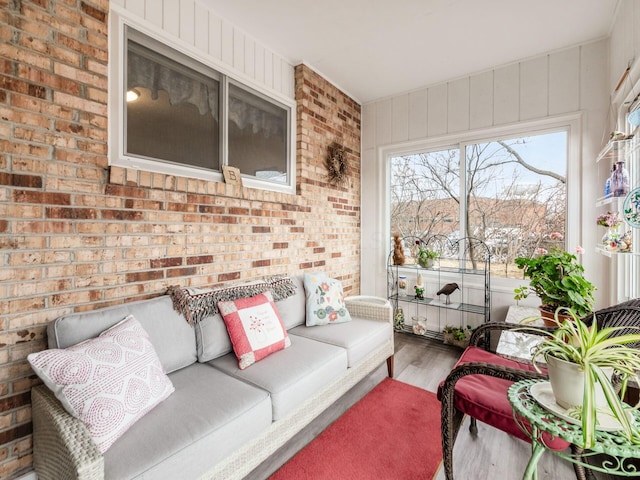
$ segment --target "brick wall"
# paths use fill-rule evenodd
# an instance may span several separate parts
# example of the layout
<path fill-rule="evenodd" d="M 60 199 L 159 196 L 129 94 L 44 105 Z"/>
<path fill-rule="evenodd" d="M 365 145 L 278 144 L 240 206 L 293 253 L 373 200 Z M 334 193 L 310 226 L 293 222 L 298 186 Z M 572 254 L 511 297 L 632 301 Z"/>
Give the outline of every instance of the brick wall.
<path fill-rule="evenodd" d="M 107 166 L 107 34 L 108 0 L 0 0 L 0 478 L 12 478 L 32 468 L 29 390 L 36 381 L 25 359 L 28 354 L 46 347 L 45 325 L 57 316 L 159 295 L 171 284 L 206 285 L 240 281 L 263 275 L 321 269 L 342 280 L 349 295 L 360 292 L 360 106 L 306 66 L 296 67 L 297 133 L 297 195 L 290 195 Z M 328 185 L 324 162 L 327 147 L 334 139 L 344 144 L 349 161 L 349 185 Z"/>

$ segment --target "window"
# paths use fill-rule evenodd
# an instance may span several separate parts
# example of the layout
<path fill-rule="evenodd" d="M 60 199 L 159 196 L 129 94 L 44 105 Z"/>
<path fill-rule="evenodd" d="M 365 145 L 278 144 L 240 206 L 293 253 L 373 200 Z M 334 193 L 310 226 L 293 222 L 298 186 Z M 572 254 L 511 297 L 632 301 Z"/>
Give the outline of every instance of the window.
<path fill-rule="evenodd" d="M 464 236 L 478 237 L 487 244 L 492 254 L 492 275 L 510 278 L 521 278 L 521 274 L 513 262 L 514 258 L 523 255 L 532 255 L 538 247 L 547 249 L 555 245 L 564 246 L 567 204 L 566 187 L 567 159 L 567 132 L 561 131 L 552 133 L 474 143 L 391 157 L 391 234 L 398 232 L 401 236 L 412 235 L 424 238 L 434 234 L 443 234 L 454 240 Z"/>
<path fill-rule="evenodd" d="M 229 83 L 229 164 L 239 168 L 241 173 L 276 182 L 287 183 L 287 113 L 284 109 L 238 85 Z"/>
<path fill-rule="evenodd" d="M 213 72 L 202 73 L 184 64 L 170 58 L 155 52 L 130 38 L 128 42 L 127 67 L 126 142 L 125 151 L 126 155 L 138 156 L 214 170 L 219 170 L 220 160 L 219 105 L 220 82 Z"/>
<path fill-rule="evenodd" d="M 287 105 L 242 84 L 200 62 L 130 28 L 126 28 L 125 42 L 126 46 L 124 69 L 123 115 L 124 125 L 122 148 L 123 164 L 153 171 L 205 179 L 222 180 L 220 173 L 223 165 L 239 167 L 247 185 L 292 191 L 293 173 L 291 138 L 293 101 Z"/>

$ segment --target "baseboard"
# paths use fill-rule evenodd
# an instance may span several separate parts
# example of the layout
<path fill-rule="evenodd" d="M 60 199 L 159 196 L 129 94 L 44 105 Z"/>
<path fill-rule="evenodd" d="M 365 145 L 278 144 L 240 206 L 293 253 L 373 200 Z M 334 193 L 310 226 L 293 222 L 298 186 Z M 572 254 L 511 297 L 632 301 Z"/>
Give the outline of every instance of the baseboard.
<path fill-rule="evenodd" d="M 37 480 L 37 475 L 35 471 L 32 471 L 17 478 L 16 480 Z"/>

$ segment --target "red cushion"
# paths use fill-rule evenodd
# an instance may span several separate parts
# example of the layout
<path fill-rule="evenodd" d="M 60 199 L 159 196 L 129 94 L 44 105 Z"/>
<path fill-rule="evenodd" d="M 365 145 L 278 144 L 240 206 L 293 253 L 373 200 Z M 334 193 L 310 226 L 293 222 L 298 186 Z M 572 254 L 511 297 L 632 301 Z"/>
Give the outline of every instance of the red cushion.
<path fill-rule="evenodd" d="M 459 380 L 455 387 L 455 408 L 482 422 L 492 426 L 526 441 L 530 441 L 529 437 L 518 427 L 513 418 L 513 411 L 506 394 L 513 382 L 486 375 L 468 375 Z M 468 347 L 457 362 L 456 367 L 463 364 L 473 362 L 481 362 L 499 365 L 524 370 L 535 371 L 533 365 L 521 363 L 513 360 L 507 359 L 477 347 Z M 558 450 L 563 450 L 568 447 L 569 443 L 557 438 L 546 436 L 545 441 L 547 447 Z M 440 399 L 440 387 L 437 395 Z"/>

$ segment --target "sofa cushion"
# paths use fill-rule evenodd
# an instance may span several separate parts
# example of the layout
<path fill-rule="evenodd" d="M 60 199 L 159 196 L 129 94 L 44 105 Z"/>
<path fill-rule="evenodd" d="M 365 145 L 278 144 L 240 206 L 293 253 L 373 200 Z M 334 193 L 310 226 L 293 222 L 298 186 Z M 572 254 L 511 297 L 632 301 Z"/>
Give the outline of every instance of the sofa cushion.
<path fill-rule="evenodd" d="M 153 299 L 134 302 L 87 312 L 69 314 L 59 317 L 48 325 L 47 330 L 49 348 L 66 348 L 97 336 L 103 331 L 120 322 L 129 315 L 134 315 L 148 334 L 156 352 L 163 366 L 168 373 L 189 365 L 196 361 L 196 346 L 194 329 L 190 326 L 180 314 L 174 311 L 170 297 L 164 295 Z"/>
<path fill-rule="evenodd" d="M 36 373 L 53 392 L 68 412 L 83 422 L 99 450 L 103 453 L 137 421 L 174 391 L 174 387 L 166 375 L 147 334 L 134 316 L 128 316 L 125 320 L 101 333 L 98 337 L 65 349 L 50 349 L 28 355 L 28 360 Z"/>
<path fill-rule="evenodd" d="M 334 381 L 344 374 L 347 368 L 347 354 L 345 349 L 328 344 L 301 337 L 290 335 L 291 341 L 291 346 L 268 357 L 246 370 L 240 370 L 234 355 L 230 354 L 218 358 L 208 363 L 223 372 L 236 378 L 254 385 L 269 392 L 271 396 L 274 421 L 281 419 L 294 410 L 303 402 Z"/>
<path fill-rule="evenodd" d="M 217 304 L 227 328 L 240 369 L 244 369 L 273 353 L 291 345 L 285 328 L 275 306 L 272 294 L 268 291 L 248 298 L 242 298 L 231 301 L 222 301 Z"/>
<path fill-rule="evenodd" d="M 278 300 L 275 303 L 281 318 L 287 330 L 295 327 L 304 324 L 306 319 L 306 298 L 302 275 L 295 275 L 291 277 L 291 281 L 295 287 L 295 293 L 284 299 Z"/>
<path fill-rule="evenodd" d="M 455 389 L 455 407 L 482 422 L 492 426 L 523 440 L 530 441 L 530 439 L 513 420 L 513 410 L 508 399 L 508 389 L 514 382 L 491 376 L 477 374 L 465 376 L 456 382 Z M 465 349 L 454 368 L 463 364 L 473 362 L 480 362 L 524 370 L 535 371 L 535 366 L 506 358 L 480 348 L 471 346 Z M 569 446 L 567 441 L 544 434 L 545 444 L 550 448 L 556 450 L 563 450 Z M 442 382 L 438 389 L 438 398 L 441 399 Z M 530 429 L 529 423 L 525 421 L 525 426 Z"/>
<path fill-rule="evenodd" d="M 168 375 L 177 389 L 172 395 L 139 421 L 105 453 L 105 479 L 154 479 L 152 480 L 200 478 L 214 465 L 257 436 L 271 424 L 271 403 L 267 392 L 233 378 L 206 364 L 195 363 L 191 366 Z"/>
<path fill-rule="evenodd" d="M 348 366 L 352 367 L 360 362 L 369 354 L 389 341 L 393 334 L 393 329 L 391 323 L 353 317 L 352 321 L 338 324 L 309 327 L 302 325 L 289 330 L 290 334 L 307 338 L 338 346 L 346 349 L 348 357 Z"/>
<path fill-rule="evenodd" d="M 228 333 L 226 326 L 221 316 L 219 313 L 207 316 L 195 325 L 197 350 L 197 357 L 199 362 L 204 363 L 232 352 L 233 348 Z"/>
<path fill-rule="evenodd" d="M 332 324 L 350 321 L 351 318 L 344 302 L 344 295 L 341 281 L 327 277 L 323 272 L 315 272 L 317 273 L 304 274 L 304 284 L 306 296 L 306 325 L 308 326 Z"/>

